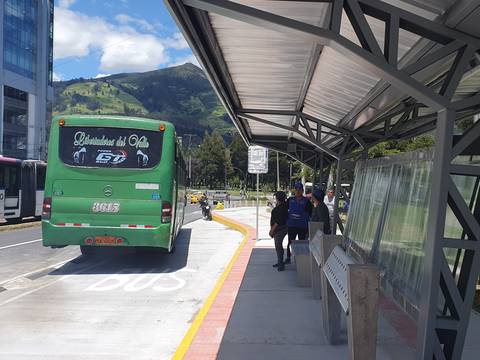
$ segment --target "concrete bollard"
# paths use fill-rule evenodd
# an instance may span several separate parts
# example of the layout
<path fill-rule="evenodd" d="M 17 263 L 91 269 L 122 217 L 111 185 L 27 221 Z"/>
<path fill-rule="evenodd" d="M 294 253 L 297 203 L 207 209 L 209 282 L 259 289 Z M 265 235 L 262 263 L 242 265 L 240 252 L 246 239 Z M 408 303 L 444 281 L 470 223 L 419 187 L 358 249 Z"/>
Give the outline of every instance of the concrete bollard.
<path fill-rule="evenodd" d="M 323 233 L 323 222 L 315 222 L 311 221 L 310 223 L 309 221 L 309 240 L 312 240 L 315 236 L 318 230 L 319 231 L 322 233 Z"/>
<path fill-rule="evenodd" d="M 368 360 L 376 358 L 377 325 L 378 317 L 378 303 L 380 282 L 379 277 L 379 267 L 372 265 L 349 264 L 347 268 L 347 277 L 349 298 L 349 312 L 347 316 L 348 345 L 349 347 L 350 359 L 357 360 Z"/>
<path fill-rule="evenodd" d="M 292 242 L 292 253 L 294 260 L 297 276 L 297 282 L 298 286 L 303 287 L 311 287 L 311 272 L 310 259 L 309 244 L 308 240 L 297 240 Z"/>
<path fill-rule="evenodd" d="M 339 344 L 340 342 L 341 316 L 342 308 L 334 291 L 327 280 L 325 273 L 321 270 L 321 292 L 322 302 L 323 324 L 325 335 L 330 344 Z M 321 239 L 321 250 L 320 254 L 321 258 L 321 267 L 323 268 L 334 248 L 342 243 L 342 235 L 323 235 Z"/>
<path fill-rule="evenodd" d="M 310 266 L 311 278 L 312 294 L 314 299 L 320 300 L 321 298 L 321 268 L 314 256 L 313 254 L 310 254 Z"/>
<path fill-rule="evenodd" d="M 320 252 L 320 239 L 323 235 L 323 222 L 310 222 L 309 225 L 310 256 L 310 266 L 311 280 L 312 292 L 313 298 L 318 300 L 321 299 L 321 268 L 319 260 Z M 315 257 L 316 254 L 317 260 Z"/>

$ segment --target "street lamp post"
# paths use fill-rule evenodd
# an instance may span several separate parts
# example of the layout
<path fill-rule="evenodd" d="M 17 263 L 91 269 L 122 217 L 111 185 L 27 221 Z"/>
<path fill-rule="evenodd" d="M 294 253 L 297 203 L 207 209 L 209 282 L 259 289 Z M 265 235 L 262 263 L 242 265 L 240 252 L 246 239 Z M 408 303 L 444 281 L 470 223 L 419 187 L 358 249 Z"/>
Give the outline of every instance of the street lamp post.
<path fill-rule="evenodd" d="M 242 175 L 243 176 L 243 180 L 244 188 L 246 188 L 246 171 L 245 174 L 244 174 L 243 170 L 237 167 L 233 166 L 231 167 L 235 170 L 238 170 Z"/>
<path fill-rule="evenodd" d="M 189 157 L 188 162 L 188 176 L 190 183 L 191 181 L 191 170 L 192 164 L 191 147 L 191 143 L 192 137 L 194 137 L 197 135 L 195 134 L 184 134 L 184 136 L 188 136 L 189 137 L 188 148 Z"/>
<path fill-rule="evenodd" d="M 276 190 L 279 191 L 280 189 L 280 184 L 279 167 L 279 154 L 277 150 L 276 157 L 276 162 L 277 178 L 277 183 Z"/>

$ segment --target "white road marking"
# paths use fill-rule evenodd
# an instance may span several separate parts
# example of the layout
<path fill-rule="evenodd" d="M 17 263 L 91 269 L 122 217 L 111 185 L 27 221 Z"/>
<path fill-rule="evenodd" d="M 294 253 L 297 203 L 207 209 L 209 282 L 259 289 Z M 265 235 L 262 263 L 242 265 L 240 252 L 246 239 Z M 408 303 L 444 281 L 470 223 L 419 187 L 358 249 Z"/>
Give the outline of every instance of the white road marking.
<path fill-rule="evenodd" d="M 181 289 L 186 285 L 186 281 L 178 276 L 180 272 L 186 272 L 193 273 L 197 271 L 196 269 L 183 268 L 172 273 L 168 272 L 172 269 L 167 268 L 161 273 L 156 273 L 154 269 L 150 269 L 145 273 L 139 274 L 140 269 L 125 269 L 118 273 L 114 274 L 102 279 L 86 288 L 84 291 L 95 291 L 99 292 L 115 290 L 121 288 L 125 291 L 130 292 L 135 292 L 149 288 L 150 288 L 157 292 L 172 292 Z"/>
<path fill-rule="evenodd" d="M 68 275 L 63 276 L 53 281 L 39 287 L 18 295 L 7 300 L 3 302 L 0 302 L 0 306 L 6 305 L 7 304 L 24 297 L 28 295 L 43 289 L 58 282 L 71 277 L 80 273 L 84 271 L 89 270 L 98 266 L 102 265 L 107 262 L 111 260 L 112 259 L 107 259 L 103 261 L 102 261 L 91 266 L 80 269 Z"/>
<path fill-rule="evenodd" d="M 0 251 L 1 250 L 14 247 L 28 244 L 38 242 L 43 240 L 41 239 L 35 239 L 37 240 L 33 240 L 25 242 L 14 244 L 6 246 L 0 247 Z"/>
<path fill-rule="evenodd" d="M 77 258 L 79 256 L 76 256 L 60 262 L 43 268 L 37 269 L 33 271 L 20 275 L 18 275 L 10 279 L 0 282 L 0 285 L 10 282 L 23 277 L 27 277 L 33 274 L 46 270 L 50 268 L 55 269 L 57 269 L 62 266 L 66 263 L 71 261 L 72 260 Z"/>

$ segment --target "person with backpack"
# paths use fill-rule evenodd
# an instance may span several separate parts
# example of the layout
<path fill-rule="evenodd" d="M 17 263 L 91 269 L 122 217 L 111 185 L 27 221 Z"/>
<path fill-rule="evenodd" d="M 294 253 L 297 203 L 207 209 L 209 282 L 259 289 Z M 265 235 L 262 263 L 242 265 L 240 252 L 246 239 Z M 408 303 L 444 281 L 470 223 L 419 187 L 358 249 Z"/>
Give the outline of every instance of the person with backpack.
<path fill-rule="evenodd" d="M 307 237 L 308 229 L 308 225 L 313 208 L 311 201 L 303 195 L 303 183 L 297 182 L 294 187 L 295 189 L 294 195 L 287 200 L 288 212 L 288 218 L 287 222 L 288 230 L 288 235 L 287 256 L 284 264 L 291 264 L 291 244 L 298 236 L 298 240 L 305 240 Z"/>

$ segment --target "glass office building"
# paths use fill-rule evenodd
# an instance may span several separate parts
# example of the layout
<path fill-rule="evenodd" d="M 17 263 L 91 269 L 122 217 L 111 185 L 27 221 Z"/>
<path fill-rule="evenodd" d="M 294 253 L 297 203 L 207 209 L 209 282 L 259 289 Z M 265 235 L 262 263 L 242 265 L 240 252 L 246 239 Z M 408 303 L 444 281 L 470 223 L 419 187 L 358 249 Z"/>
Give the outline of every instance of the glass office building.
<path fill-rule="evenodd" d="M 0 66 L 0 154 L 23 159 L 27 158 L 42 159 L 46 157 L 46 124 L 47 116 L 50 112 L 47 104 L 50 104 L 53 96 L 52 82 L 53 46 L 53 13 L 54 5 L 53 0 L 3 0 L 0 6 L 0 46 L 3 57 Z"/>

